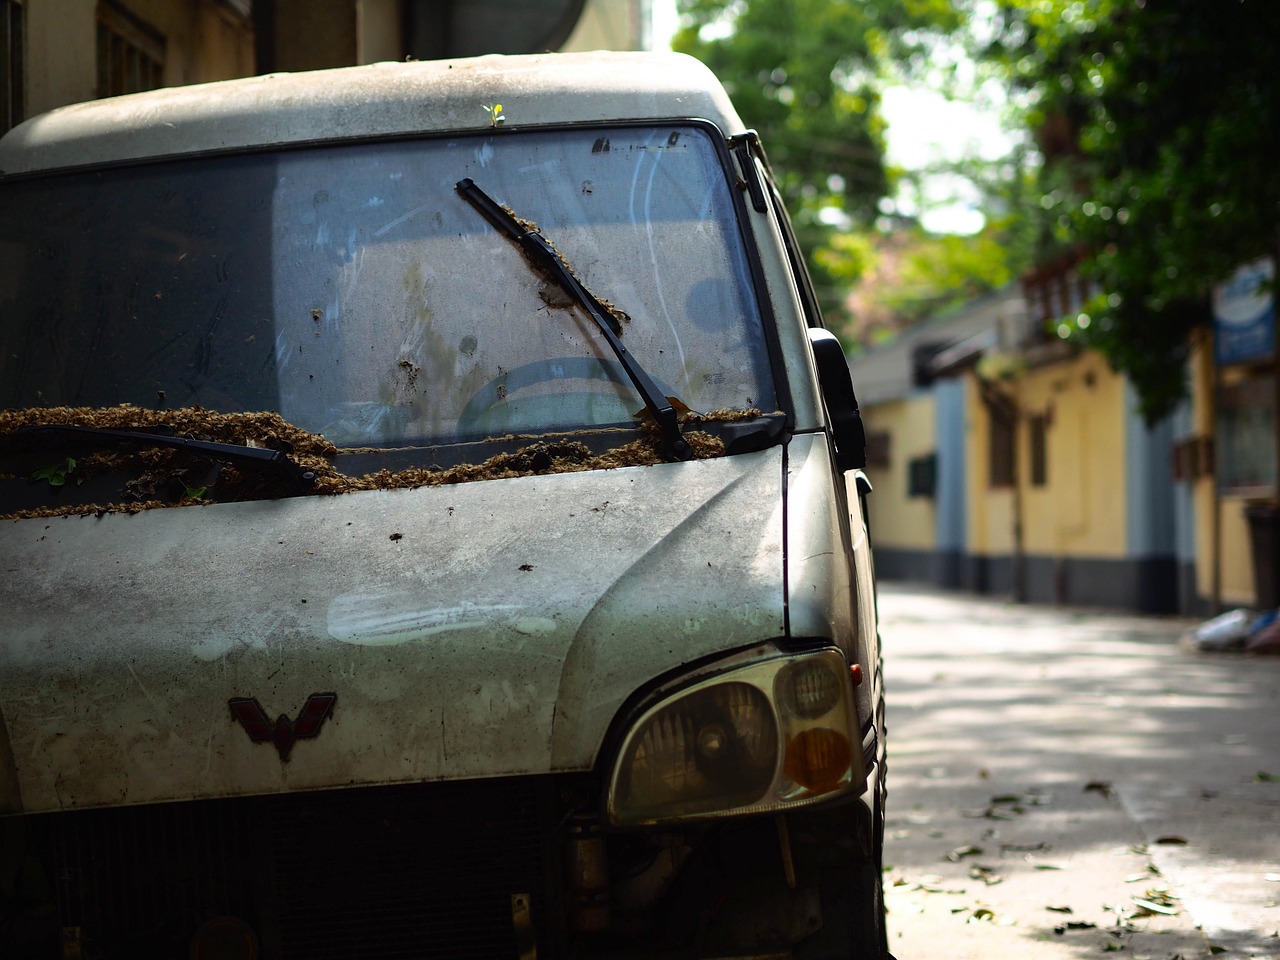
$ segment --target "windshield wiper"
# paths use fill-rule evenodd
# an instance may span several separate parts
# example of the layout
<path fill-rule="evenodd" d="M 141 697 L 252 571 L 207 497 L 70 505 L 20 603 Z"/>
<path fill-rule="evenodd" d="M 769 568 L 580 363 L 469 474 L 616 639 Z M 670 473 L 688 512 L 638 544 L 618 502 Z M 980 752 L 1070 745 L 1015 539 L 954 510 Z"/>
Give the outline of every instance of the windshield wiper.
<path fill-rule="evenodd" d="M 135 443 L 149 446 L 182 449 L 204 454 L 213 459 L 238 465 L 247 465 L 265 469 L 290 481 L 300 490 L 308 489 L 316 479 L 314 471 L 306 470 L 291 460 L 281 451 L 216 441 L 206 441 L 147 431 L 51 424 L 20 427 L 10 435 L 10 442 L 51 437 L 69 437 L 84 436 L 111 443 Z"/>
<path fill-rule="evenodd" d="M 664 454 L 668 460 L 689 460 L 693 453 L 681 434 L 676 411 L 670 401 L 618 337 L 622 329 L 616 318 L 575 276 L 563 258 L 536 229 L 529 229 L 512 213 L 489 196 L 468 177 L 456 183 L 456 190 L 501 233 L 518 246 L 533 266 L 549 275 L 592 318 L 631 380 L 662 432 Z"/>

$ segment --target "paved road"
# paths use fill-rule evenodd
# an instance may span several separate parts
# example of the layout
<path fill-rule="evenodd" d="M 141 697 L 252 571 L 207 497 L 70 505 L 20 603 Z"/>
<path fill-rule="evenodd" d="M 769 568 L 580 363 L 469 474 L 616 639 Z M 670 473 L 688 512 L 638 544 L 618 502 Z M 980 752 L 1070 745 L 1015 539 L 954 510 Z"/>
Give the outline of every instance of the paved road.
<path fill-rule="evenodd" d="M 888 691 L 889 795 L 885 874 L 891 948 L 899 960 L 1078 960 L 1110 953 L 1139 960 L 1280 958 L 1280 658 L 1198 653 L 1179 640 L 1193 621 L 1027 606 L 882 583 L 880 606 Z"/>

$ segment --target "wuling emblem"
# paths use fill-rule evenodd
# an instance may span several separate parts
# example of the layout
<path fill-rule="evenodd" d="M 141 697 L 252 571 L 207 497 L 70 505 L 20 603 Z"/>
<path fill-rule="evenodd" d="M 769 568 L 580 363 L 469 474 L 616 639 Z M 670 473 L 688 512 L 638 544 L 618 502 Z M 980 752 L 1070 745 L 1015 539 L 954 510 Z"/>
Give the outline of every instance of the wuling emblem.
<path fill-rule="evenodd" d="M 336 693 L 314 693 L 307 698 L 296 720 L 291 720 L 284 714 L 279 715 L 273 725 L 265 711 L 255 698 L 232 698 L 228 703 L 233 719 L 242 725 L 254 743 L 270 742 L 274 744 L 282 763 L 288 761 L 296 740 L 313 738 L 317 736 L 325 719 L 331 715 L 336 701 Z"/>

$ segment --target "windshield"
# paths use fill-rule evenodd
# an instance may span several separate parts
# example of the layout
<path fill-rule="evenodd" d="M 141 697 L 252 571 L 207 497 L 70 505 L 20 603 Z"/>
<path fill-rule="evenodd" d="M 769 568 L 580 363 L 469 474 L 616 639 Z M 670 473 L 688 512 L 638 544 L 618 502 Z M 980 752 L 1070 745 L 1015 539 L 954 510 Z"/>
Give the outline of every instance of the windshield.
<path fill-rule="evenodd" d="M 346 448 L 439 445 L 515 433 L 557 432 L 634 423 L 646 404 L 588 317 L 455 191 L 466 177 L 545 236 L 592 294 L 624 316 L 619 336 L 665 395 L 698 412 L 778 408 L 763 329 L 725 171 L 707 130 L 695 125 L 542 131 L 494 131 L 482 136 L 371 143 L 167 162 L 11 182 L 0 186 L 0 408 L 111 406 L 277 412 L 291 423 Z"/>

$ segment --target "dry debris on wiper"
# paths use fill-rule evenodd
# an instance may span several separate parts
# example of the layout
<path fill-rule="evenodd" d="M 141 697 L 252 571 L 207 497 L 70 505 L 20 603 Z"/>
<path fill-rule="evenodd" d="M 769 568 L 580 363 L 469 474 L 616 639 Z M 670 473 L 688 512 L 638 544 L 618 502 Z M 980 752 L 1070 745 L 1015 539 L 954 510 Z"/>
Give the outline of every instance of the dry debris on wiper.
<path fill-rule="evenodd" d="M 151 409 L 122 404 L 110 407 L 41 407 L 0 411 L 0 436 L 11 434 L 23 427 L 42 426 L 73 426 L 122 430 L 164 427 L 179 435 L 205 440 L 280 450 L 292 456 L 329 458 L 336 454 L 337 447 L 322 436 L 298 428 L 274 412 L 221 413 L 196 406 L 176 409 Z"/>
<path fill-rule="evenodd" d="M 26 426 L 64 426 L 119 430 L 168 429 L 175 436 L 280 451 L 315 478 L 304 492 L 268 473 L 260 476 L 229 463 L 220 465 L 212 489 L 187 486 L 193 465 L 202 455 L 137 442 L 132 447 L 97 450 L 79 459 L 65 481 L 68 492 L 95 475 L 125 471 L 134 475 L 119 489 L 119 499 L 108 503 L 70 502 L 0 514 L 0 519 L 138 512 L 151 509 L 240 500 L 281 498 L 302 493 L 334 495 L 367 490 L 403 489 L 528 476 L 659 464 L 665 462 L 662 431 L 657 423 L 642 418 L 640 437 L 603 452 L 595 452 L 569 434 L 493 439 L 528 440 L 528 444 L 474 464 L 466 463 L 447 468 L 415 467 L 397 471 L 382 470 L 356 477 L 340 473 L 331 460 L 341 451 L 325 437 L 300 429 L 274 412 L 221 413 L 196 407 L 170 410 L 150 410 L 125 404 L 108 408 L 64 407 L 0 411 L 0 439 Z M 758 409 L 727 409 L 704 414 L 681 412 L 680 421 L 689 429 L 701 424 L 745 421 L 763 416 Z M 692 429 L 685 436 L 695 460 L 724 456 L 724 441 L 705 431 Z M 177 483 L 185 494 L 164 500 L 154 494 Z"/>

